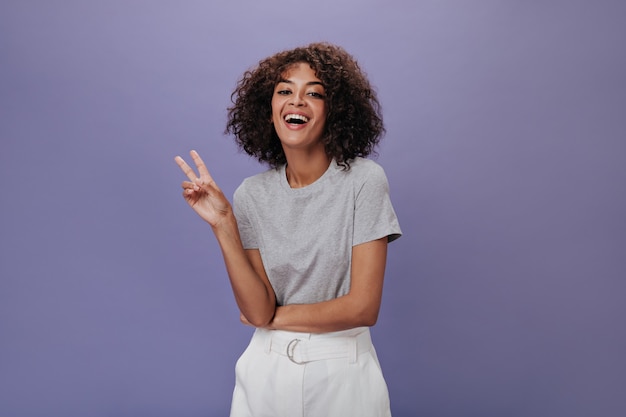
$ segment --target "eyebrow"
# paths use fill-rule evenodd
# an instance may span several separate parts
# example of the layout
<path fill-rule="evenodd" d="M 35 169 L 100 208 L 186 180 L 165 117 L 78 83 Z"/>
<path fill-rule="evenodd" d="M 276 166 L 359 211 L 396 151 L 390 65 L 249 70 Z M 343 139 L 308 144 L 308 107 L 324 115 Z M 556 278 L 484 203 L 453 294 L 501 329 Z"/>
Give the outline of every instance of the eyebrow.
<path fill-rule="evenodd" d="M 310 81 L 306 83 L 307 86 L 314 85 L 319 85 L 323 87 L 324 87 L 323 83 L 320 81 Z M 294 82 L 290 80 L 281 78 L 278 82 L 281 83 L 294 84 Z"/>

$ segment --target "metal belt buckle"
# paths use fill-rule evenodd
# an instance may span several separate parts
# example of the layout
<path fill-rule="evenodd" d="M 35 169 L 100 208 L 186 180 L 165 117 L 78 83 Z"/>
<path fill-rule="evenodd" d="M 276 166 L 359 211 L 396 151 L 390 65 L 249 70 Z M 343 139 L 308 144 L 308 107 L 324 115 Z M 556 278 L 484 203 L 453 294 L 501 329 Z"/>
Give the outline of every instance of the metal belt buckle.
<path fill-rule="evenodd" d="M 290 360 L 291 361 L 296 364 L 301 365 L 305 363 L 304 361 L 302 362 L 298 361 L 294 359 L 294 355 L 295 349 L 297 345 L 301 340 L 299 339 L 292 339 L 288 344 L 286 350 L 287 355 Z"/>

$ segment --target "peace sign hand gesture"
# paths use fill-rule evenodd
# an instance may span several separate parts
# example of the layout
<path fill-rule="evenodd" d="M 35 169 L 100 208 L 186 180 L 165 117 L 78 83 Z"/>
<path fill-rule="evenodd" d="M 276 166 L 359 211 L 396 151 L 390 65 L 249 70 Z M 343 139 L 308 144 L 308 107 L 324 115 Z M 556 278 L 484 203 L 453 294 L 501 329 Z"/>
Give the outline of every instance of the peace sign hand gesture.
<path fill-rule="evenodd" d="M 183 196 L 189 205 L 206 221 L 213 227 L 217 227 L 220 223 L 232 213 L 231 205 L 225 197 L 220 189 L 214 181 L 202 159 L 196 151 L 192 150 L 190 154 L 196 166 L 198 173 L 197 177 L 194 171 L 180 156 L 176 156 L 175 161 L 190 181 L 182 181 Z"/>

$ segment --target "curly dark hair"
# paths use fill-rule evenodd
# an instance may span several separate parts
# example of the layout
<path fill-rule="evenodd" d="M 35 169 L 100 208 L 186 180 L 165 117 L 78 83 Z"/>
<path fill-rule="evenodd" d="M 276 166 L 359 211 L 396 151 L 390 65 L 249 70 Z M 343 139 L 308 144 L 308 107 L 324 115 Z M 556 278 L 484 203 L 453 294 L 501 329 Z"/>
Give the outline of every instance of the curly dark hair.
<path fill-rule="evenodd" d="M 225 134 L 234 134 L 236 142 L 240 149 L 260 162 L 269 164 L 273 169 L 287 162 L 285 155 L 271 119 L 272 115 L 271 102 L 275 87 L 285 72 L 296 64 L 304 62 L 309 64 L 325 88 L 325 100 L 327 115 L 321 140 L 325 147 L 326 153 L 345 169 L 349 169 L 351 159 L 359 156 L 364 157 L 372 154 L 385 131 L 382 119 L 381 107 L 375 92 L 355 59 L 341 47 L 327 43 L 314 43 L 309 45 L 278 53 L 259 62 L 258 66 L 245 72 L 231 95 L 233 105 L 228 108 L 228 120 Z"/>

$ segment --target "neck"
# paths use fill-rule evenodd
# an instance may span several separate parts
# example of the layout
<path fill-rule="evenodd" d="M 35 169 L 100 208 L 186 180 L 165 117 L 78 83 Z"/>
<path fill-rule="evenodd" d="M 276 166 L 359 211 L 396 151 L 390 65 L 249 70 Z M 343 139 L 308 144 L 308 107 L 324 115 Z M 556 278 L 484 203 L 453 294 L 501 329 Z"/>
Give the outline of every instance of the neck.
<path fill-rule="evenodd" d="M 285 172 L 286 172 L 287 180 L 291 188 L 300 188 L 311 184 L 321 177 L 325 173 L 329 166 L 331 161 L 330 157 L 324 153 L 317 153 L 315 154 L 301 154 L 291 155 L 287 157 L 287 164 Z"/>

